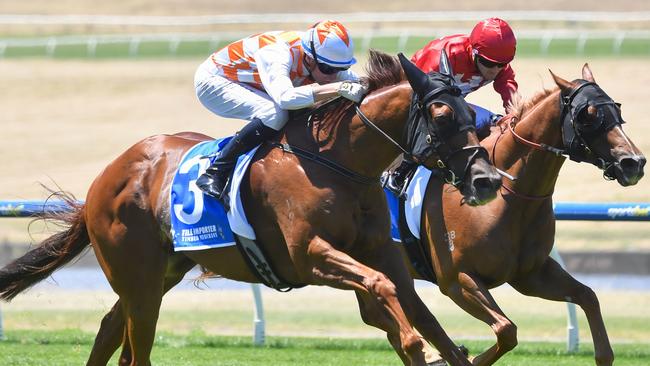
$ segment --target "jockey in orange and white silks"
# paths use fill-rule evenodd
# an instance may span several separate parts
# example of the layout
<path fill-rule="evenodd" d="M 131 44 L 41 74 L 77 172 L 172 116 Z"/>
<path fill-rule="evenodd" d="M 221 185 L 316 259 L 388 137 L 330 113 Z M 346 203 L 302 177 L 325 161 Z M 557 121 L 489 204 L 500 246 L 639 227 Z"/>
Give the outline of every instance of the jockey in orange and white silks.
<path fill-rule="evenodd" d="M 441 51 L 444 49 L 448 56 L 457 83 L 464 96 L 492 82 L 495 90 L 501 97 L 505 109 L 511 101 L 513 94 L 517 92 L 518 85 L 515 79 L 515 72 L 509 63 L 514 59 L 516 48 L 516 39 L 510 26 L 504 20 L 497 18 L 490 18 L 477 23 L 469 35 L 459 34 L 440 38 L 432 41 L 414 54 L 411 60 L 421 69 L 426 72 L 437 71 Z M 491 112 L 476 106 L 477 118 L 477 129 L 479 130 L 490 122 Z M 490 116 L 485 115 L 490 112 Z"/>
<path fill-rule="evenodd" d="M 197 185 L 206 193 L 221 198 L 228 176 L 238 156 L 271 137 L 285 125 L 288 120 L 289 111 L 313 106 L 316 102 L 339 96 L 359 102 L 365 93 L 365 87 L 358 83 L 359 76 L 348 68 L 357 62 L 353 55 L 353 42 L 346 28 L 339 22 L 327 20 L 317 23 L 305 32 L 285 31 L 275 31 L 258 34 L 236 41 L 215 52 L 200 65 L 195 74 L 195 85 L 197 96 L 203 105 L 218 116 L 250 120 L 249 124 L 243 127 L 223 149 L 215 162 L 197 181 Z"/>

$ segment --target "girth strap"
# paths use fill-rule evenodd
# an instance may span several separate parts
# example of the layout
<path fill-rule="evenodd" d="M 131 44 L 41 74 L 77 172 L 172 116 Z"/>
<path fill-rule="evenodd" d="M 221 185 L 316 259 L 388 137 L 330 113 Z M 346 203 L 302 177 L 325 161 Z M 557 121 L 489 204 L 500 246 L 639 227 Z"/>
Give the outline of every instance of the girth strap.
<path fill-rule="evenodd" d="M 244 237 L 235 234 L 235 240 L 241 253 L 253 274 L 265 285 L 281 292 L 287 292 L 295 288 L 300 288 L 306 286 L 306 284 L 293 284 L 286 281 L 277 275 L 260 246 L 254 241 Z"/>

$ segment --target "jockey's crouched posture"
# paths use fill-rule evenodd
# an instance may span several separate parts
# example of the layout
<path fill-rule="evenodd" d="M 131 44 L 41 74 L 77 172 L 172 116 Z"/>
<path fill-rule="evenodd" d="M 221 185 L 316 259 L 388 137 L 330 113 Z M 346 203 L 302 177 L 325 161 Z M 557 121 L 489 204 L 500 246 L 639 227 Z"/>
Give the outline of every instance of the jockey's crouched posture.
<path fill-rule="evenodd" d="M 511 28 L 504 20 L 497 18 L 490 18 L 477 23 L 469 35 L 459 34 L 440 38 L 432 41 L 415 53 L 411 59 L 419 68 L 425 72 L 439 71 L 440 54 L 444 49 L 447 54 L 454 73 L 454 77 L 464 96 L 492 82 L 495 91 L 499 93 L 502 99 L 504 110 L 508 106 L 513 96 L 517 92 L 518 86 L 515 80 L 515 73 L 509 63 L 514 59 L 516 48 L 516 39 Z M 403 195 L 406 181 L 417 164 L 405 158 L 401 165 L 385 178 L 385 186 L 398 195 Z M 498 120 L 501 116 L 476 105 L 472 105 L 476 113 L 476 121 L 477 133 L 480 139 L 489 135 L 491 125 Z"/>
<path fill-rule="evenodd" d="M 196 72 L 194 81 L 197 95 L 203 105 L 217 115 L 223 117 L 250 120 L 223 148 L 212 165 L 198 179 L 196 183 L 201 190 L 215 198 L 222 199 L 231 172 L 239 156 L 275 135 L 288 121 L 288 111 L 312 106 L 317 102 L 339 96 L 358 102 L 363 98 L 366 88 L 357 82 L 359 78 L 349 67 L 357 62 L 353 55 L 353 43 L 345 27 L 337 21 L 326 20 L 317 23 L 305 32 L 287 31 L 273 31 L 254 35 L 235 42 L 214 53 L 200 65 Z"/>

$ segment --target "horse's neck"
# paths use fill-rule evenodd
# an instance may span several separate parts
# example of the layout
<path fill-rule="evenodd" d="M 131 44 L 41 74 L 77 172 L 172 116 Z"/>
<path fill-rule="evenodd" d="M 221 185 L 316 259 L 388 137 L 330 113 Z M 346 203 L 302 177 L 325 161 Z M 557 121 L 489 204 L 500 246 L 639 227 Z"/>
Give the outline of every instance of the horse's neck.
<path fill-rule="evenodd" d="M 349 146 L 340 146 L 341 149 L 348 150 L 346 160 L 347 165 L 356 171 L 368 176 L 379 176 L 398 155 L 401 151 L 378 132 L 366 126 L 358 116 L 354 116 L 349 126 L 350 137 Z M 408 116 L 412 91 L 408 83 L 403 83 L 381 89 L 372 93 L 366 97 L 360 107 L 361 110 L 368 119 L 397 142 L 404 146 L 402 139 L 403 130 Z"/>
<path fill-rule="evenodd" d="M 505 183 L 517 192 L 529 196 L 546 196 L 552 194 L 560 170 L 565 159 L 555 156 L 552 152 L 536 150 L 515 140 L 514 136 L 509 136 L 511 132 L 506 132 L 506 136 L 501 137 L 502 142 L 497 147 L 495 159 L 497 166 L 506 168 L 510 174 L 517 177 L 517 181 Z M 552 93 L 539 102 L 516 124 L 515 131 L 518 135 L 527 140 L 535 143 L 558 147 L 562 147 L 562 137 L 559 123 L 560 113 L 558 99 L 558 91 Z"/>

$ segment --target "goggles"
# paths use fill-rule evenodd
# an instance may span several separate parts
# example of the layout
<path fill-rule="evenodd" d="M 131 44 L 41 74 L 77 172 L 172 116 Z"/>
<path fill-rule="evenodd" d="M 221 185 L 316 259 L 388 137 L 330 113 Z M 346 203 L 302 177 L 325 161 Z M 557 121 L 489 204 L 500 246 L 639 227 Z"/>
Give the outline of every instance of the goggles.
<path fill-rule="evenodd" d="M 488 68 L 495 68 L 495 67 L 499 68 L 503 68 L 508 64 L 506 63 L 500 63 L 491 61 L 479 55 L 477 55 L 478 61 L 484 66 Z"/>

